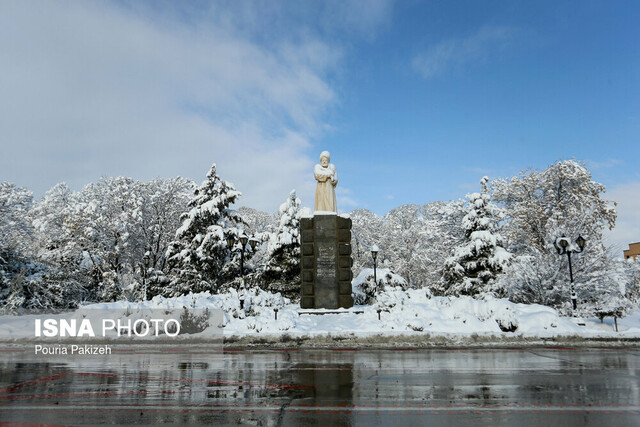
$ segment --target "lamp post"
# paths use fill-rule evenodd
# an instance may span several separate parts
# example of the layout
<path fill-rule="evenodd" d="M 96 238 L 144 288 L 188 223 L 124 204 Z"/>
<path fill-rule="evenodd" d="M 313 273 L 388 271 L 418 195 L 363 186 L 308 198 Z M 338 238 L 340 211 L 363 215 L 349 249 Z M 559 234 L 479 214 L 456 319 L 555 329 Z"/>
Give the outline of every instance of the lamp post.
<path fill-rule="evenodd" d="M 377 257 L 379 250 L 378 246 L 374 244 L 371 248 L 371 252 L 373 260 L 374 274 L 374 280 L 376 292 L 376 294 L 378 290 L 377 273 L 377 265 L 376 263 Z"/>
<path fill-rule="evenodd" d="M 248 237 L 244 233 L 240 236 L 241 250 L 241 258 L 240 265 L 241 277 L 244 277 L 244 254 L 247 242 L 248 242 Z"/>
<path fill-rule="evenodd" d="M 573 310 L 577 310 L 577 295 L 575 291 L 572 268 L 571 257 L 571 253 L 580 253 L 583 251 L 587 241 L 580 235 L 575 241 L 577 248 L 570 243 L 569 239 L 563 236 L 555 240 L 554 245 L 559 255 L 567 254 L 568 259 L 570 278 L 570 284 L 571 298 Z"/>
<path fill-rule="evenodd" d="M 143 272 L 143 297 L 146 302 L 147 299 L 147 291 L 146 278 L 147 272 L 149 265 L 150 262 L 149 251 L 146 251 L 143 257 L 143 267 L 144 265 Z"/>
<path fill-rule="evenodd" d="M 260 242 L 254 237 L 249 238 L 246 234 L 242 233 L 239 238 L 241 246 L 240 251 L 241 252 L 240 267 L 241 277 L 244 277 L 244 255 L 246 248 L 247 243 L 249 243 L 252 252 L 255 252 L 256 245 Z M 235 241 L 233 235 L 229 235 L 226 239 L 227 247 L 231 254 L 233 252 L 233 248 Z"/>

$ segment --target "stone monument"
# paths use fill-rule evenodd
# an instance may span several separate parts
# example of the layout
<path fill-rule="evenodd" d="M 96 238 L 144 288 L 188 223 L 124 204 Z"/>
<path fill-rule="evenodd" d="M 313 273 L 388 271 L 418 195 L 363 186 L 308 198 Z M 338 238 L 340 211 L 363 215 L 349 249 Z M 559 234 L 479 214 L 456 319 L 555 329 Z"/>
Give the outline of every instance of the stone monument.
<path fill-rule="evenodd" d="M 338 216 L 335 194 L 335 188 L 337 184 L 337 174 L 334 165 L 330 164 L 330 155 L 326 151 L 321 154 L 321 164 L 314 166 L 314 176 L 318 182 L 315 200 L 315 210 L 313 218 L 301 218 L 300 225 L 301 247 L 301 308 L 320 308 L 335 309 L 340 307 L 349 308 L 353 306 L 351 283 L 353 276 L 351 269 L 352 265 L 351 250 L 351 219 Z"/>

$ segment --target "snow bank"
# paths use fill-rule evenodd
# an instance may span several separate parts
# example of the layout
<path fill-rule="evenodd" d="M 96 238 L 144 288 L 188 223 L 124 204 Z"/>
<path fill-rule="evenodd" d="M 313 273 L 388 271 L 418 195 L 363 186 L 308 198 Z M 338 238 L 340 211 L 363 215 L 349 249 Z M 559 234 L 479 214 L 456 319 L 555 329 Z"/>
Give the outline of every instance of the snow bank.
<path fill-rule="evenodd" d="M 250 289 L 245 300 L 245 309 L 241 311 L 238 295 L 232 288 L 228 293 L 212 295 L 208 292 L 172 298 L 156 297 L 149 301 L 138 303 L 120 302 L 95 304 L 84 307 L 99 308 L 177 308 L 188 307 L 220 309 L 224 312 L 224 336 L 232 337 L 271 335 L 306 336 L 311 337 L 325 335 L 334 337 L 342 336 L 394 335 L 463 336 L 479 335 L 494 336 L 520 336 L 526 338 L 546 338 L 560 336 L 627 338 L 640 337 L 640 309 L 623 319 L 618 319 L 619 332 L 615 332 L 613 319 L 606 318 L 603 324 L 597 319 L 585 319 L 586 326 L 579 326 L 576 319 L 560 317 L 555 309 L 539 305 L 516 304 L 504 299 L 489 298 L 477 299 L 469 297 L 432 297 L 427 289 L 414 289 L 404 290 L 400 287 L 389 287 L 370 305 L 356 305 L 352 309 L 328 310 L 304 310 L 278 293 L 274 294 L 257 289 Z M 341 314 L 313 315 L 308 312 L 340 311 Z M 278 309 L 277 321 L 274 309 Z"/>

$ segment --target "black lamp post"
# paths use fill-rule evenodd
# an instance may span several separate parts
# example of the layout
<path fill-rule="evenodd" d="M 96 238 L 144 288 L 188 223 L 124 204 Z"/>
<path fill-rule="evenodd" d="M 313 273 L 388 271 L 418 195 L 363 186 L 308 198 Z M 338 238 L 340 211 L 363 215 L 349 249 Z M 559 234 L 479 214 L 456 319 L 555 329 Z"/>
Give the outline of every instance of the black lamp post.
<path fill-rule="evenodd" d="M 143 259 L 143 267 L 144 265 L 143 272 L 143 290 L 144 294 L 143 297 L 146 302 L 147 298 L 147 293 L 146 276 L 150 261 L 149 253 L 148 251 L 144 254 Z"/>
<path fill-rule="evenodd" d="M 257 239 L 253 238 L 249 239 L 244 232 L 239 238 L 241 246 L 240 250 L 241 252 L 240 268 L 241 276 L 242 278 L 244 275 L 244 255 L 247 243 L 249 243 L 251 247 L 252 251 L 254 251 L 256 246 L 258 242 Z M 227 245 L 228 250 L 232 253 L 234 244 L 235 244 L 235 240 L 233 236 L 229 235 L 226 239 Z"/>
<path fill-rule="evenodd" d="M 244 277 L 244 254 L 246 246 L 248 241 L 248 237 L 244 233 L 240 236 L 241 250 L 241 259 L 240 263 L 241 277 Z"/>
<path fill-rule="evenodd" d="M 580 253 L 583 251 L 586 244 L 586 240 L 582 236 L 578 236 L 578 237 L 575 241 L 578 247 L 578 249 L 571 245 L 569 239 L 563 236 L 555 240 L 554 245 L 559 255 L 567 254 L 568 259 L 570 278 L 570 284 L 571 298 L 573 309 L 574 311 L 577 307 L 577 295 L 575 291 L 574 284 L 572 268 L 571 257 L 571 253 Z"/>
<path fill-rule="evenodd" d="M 376 294 L 378 290 L 377 273 L 377 266 L 376 262 L 378 253 L 379 252 L 379 248 L 374 244 L 371 248 L 371 252 L 373 260 L 374 274 L 374 281 L 376 290 Z"/>

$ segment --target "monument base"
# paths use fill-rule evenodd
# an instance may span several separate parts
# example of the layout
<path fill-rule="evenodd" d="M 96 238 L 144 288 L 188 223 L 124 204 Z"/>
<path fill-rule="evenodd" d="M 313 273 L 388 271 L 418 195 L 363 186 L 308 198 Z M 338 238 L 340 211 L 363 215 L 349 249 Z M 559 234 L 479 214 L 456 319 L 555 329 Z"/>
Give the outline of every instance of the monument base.
<path fill-rule="evenodd" d="M 333 213 L 317 214 L 312 218 L 301 218 L 300 225 L 301 247 L 301 308 L 315 308 L 336 309 L 340 307 L 349 308 L 353 306 L 351 282 L 353 275 L 351 268 L 353 262 L 351 256 L 351 219 L 341 217 Z"/>

